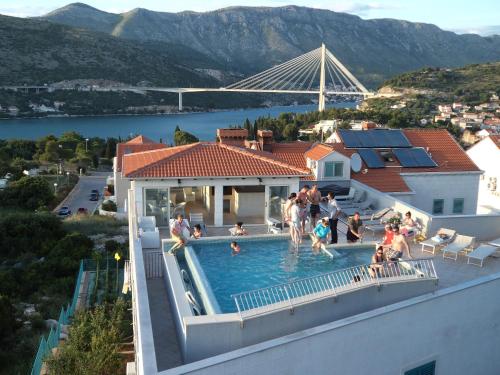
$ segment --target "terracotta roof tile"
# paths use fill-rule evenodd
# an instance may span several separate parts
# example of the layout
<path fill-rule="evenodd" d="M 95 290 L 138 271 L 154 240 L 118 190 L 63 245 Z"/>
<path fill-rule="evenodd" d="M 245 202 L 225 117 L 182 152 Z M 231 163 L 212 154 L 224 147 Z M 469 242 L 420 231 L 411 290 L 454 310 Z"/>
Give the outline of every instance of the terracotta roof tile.
<path fill-rule="evenodd" d="M 320 143 L 311 148 L 310 150 L 305 153 L 305 157 L 318 161 L 329 154 L 334 151 L 342 154 L 345 156 L 349 157 L 355 152 L 354 150 L 346 149 L 343 144 L 339 143 Z"/>
<path fill-rule="evenodd" d="M 242 137 L 246 138 L 248 135 L 248 131 L 247 129 L 237 128 L 221 128 L 217 129 L 217 136 L 220 137 L 236 137 L 240 138 Z"/>
<path fill-rule="evenodd" d="M 289 164 L 303 169 L 307 169 L 307 165 L 305 156 L 305 152 L 310 149 L 313 143 L 309 142 L 302 142 L 298 142 L 286 143 L 274 143 L 272 146 L 271 153 L 278 158 Z"/>
<path fill-rule="evenodd" d="M 489 136 L 491 140 L 495 143 L 498 148 L 500 149 L 500 135 L 491 135 Z"/>
<path fill-rule="evenodd" d="M 154 144 L 157 143 L 147 137 L 143 136 L 144 135 L 140 135 L 126 142 L 126 144 Z"/>
<path fill-rule="evenodd" d="M 351 173 L 351 178 L 356 180 L 380 191 L 389 193 L 394 192 L 410 192 L 411 190 L 407 185 L 400 173 L 403 168 L 382 168 L 378 169 L 368 169 L 367 173 Z"/>
<path fill-rule="evenodd" d="M 123 173 L 126 177 L 135 178 L 166 178 L 200 177 L 263 176 L 302 176 L 310 174 L 308 170 L 289 165 L 282 160 L 267 152 L 244 149 L 238 147 L 215 143 L 204 142 L 189 145 L 139 153 L 124 156 Z"/>
<path fill-rule="evenodd" d="M 117 171 L 122 171 L 123 156 L 127 154 L 146 151 L 151 150 L 162 149 L 167 147 L 166 145 L 159 143 L 146 143 L 142 144 L 138 143 L 131 143 L 133 144 L 128 143 L 123 143 L 117 144 L 116 154 L 117 160 Z"/>

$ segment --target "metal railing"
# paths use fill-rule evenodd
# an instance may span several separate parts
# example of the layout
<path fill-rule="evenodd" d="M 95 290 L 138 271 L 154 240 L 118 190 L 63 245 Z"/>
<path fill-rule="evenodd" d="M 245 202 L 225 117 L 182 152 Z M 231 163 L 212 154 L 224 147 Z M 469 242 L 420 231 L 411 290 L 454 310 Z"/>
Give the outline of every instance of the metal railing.
<path fill-rule="evenodd" d="M 159 278 L 163 277 L 163 251 L 144 251 L 143 249 L 144 265 L 146 275 L 146 279 Z"/>
<path fill-rule="evenodd" d="M 46 338 L 42 335 L 40 342 L 32 367 L 31 375 L 39 375 L 42 368 L 43 362 L 51 351 L 54 348 L 58 346 L 61 333 L 62 326 L 68 325 L 71 317 L 73 317 L 76 310 L 80 289 L 82 279 L 84 271 L 84 266 L 85 260 L 80 261 L 80 265 L 74 291 L 73 297 L 71 303 L 66 308 L 62 307 L 59 316 L 59 318 L 55 327 L 51 327 L 48 337 Z"/>
<path fill-rule="evenodd" d="M 392 262 L 387 262 L 371 265 L 362 265 L 297 280 L 283 284 L 273 286 L 240 293 L 232 296 L 241 319 L 261 315 L 273 311 L 285 309 L 293 310 L 297 305 L 329 297 L 334 297 L 339 293 L 348 291 L 371 285 L 379 285 L 385 283 L 398 282 L 419 279 L 438 279 L 432 259 L 419 259 L 417 260 L 404 260 Z"/>

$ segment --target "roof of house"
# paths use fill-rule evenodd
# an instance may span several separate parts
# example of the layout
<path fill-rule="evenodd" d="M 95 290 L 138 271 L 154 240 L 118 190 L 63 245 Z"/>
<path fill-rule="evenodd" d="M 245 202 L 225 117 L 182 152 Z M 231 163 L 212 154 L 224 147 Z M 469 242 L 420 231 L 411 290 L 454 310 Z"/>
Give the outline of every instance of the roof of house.
<path fill-rule="evenodd" d="M 267 152 L 257 151 L 219 143 L 207 142 L 201 142 L 188 145 L 131 154 L 123 156 L 123 175 L 130 178 L 176 178 L 199 177 L 229 177 L 252 176 L 304 176 L 309 175 L 310 171 L 289 164 Z"/>
<path fill-rule="evenodd" d="M 332 152 L 338 152 L 345 156 L 350 157 L 354 151 L 345 148 L 343 144 L 339 143 L 319 143 L 314 146 L 307 151 L 304 156 L 307 158 L 318 161 Z"/>
<path fill-rule="evenodd" d="M 496 146 L 500 149 L 500 135 L 490 135 L 489 138 L 494 142 Z"/>
<path fill-rule="evenodd" d="M 293 166 L 304 169 L 307 169 L 306 159 L 304 155 L 314 144 L 310 142 L 306 142 L 298 141 L 297 142 L 285 143 L 276 143 L 272 144 L 271 153 L 276 157 Z"/>
<path fill-rule="evenodd" d="M 167 147 L 165 144 L 160 143 L 156 143 L 145 137 L 139 136 L 127 142 L 117 144 L 116 152 L 117 162 L 116 168 L 118 172 L 122 171 L 123 156 L 127 154 L 146 151 L 150 150 L 163 149 Z"/>
<path fill-rule="evenodd" d="M 149 138 L 142 135 L 140 135 L 126 142 L 126 144 L 130 144 L 128 145 L 135 144 L 153 144 L 157 143 L 155 142 Z"/>

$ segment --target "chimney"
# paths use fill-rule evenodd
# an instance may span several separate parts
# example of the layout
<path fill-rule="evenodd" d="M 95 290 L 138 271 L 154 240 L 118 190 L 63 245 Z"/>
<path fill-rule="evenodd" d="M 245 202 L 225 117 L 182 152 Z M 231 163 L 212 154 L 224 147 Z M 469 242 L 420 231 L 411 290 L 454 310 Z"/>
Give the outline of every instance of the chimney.
<path fill-rule="evenodd" d="M 222 144 L 230 145 L 240 147 L 245 147 L 245 142 L 248 136 L 248 130 L 240 128 L 231 128 L 227 129 L 217 129 L 217 138 L 216 140 Z"/>
<path fill-rule="evenodd" d="M 273 138 L 273 132 L 269 130 L 258 130 L 257 135 L 257 141 L 259 142 L 261 150 L 271 152 L 272 148 Z"/>

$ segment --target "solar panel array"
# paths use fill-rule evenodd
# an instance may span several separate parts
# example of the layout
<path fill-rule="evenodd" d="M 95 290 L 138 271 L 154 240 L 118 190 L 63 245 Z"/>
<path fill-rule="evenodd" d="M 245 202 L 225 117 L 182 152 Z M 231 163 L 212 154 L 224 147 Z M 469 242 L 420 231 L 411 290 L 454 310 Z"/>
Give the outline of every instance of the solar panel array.
<path fill-rule="evenodd" d="M 384 162 L 380 156 L 375 150 L 371 149 L 359 149 L 358 152 L 368 168 L 384 168 Z"/>
<path fill-rule="evenodd" d="M 361 131 L 339 129 L 338 131 L 346 148 L 401 148 L 412 147 L 412 145 L 401 130 L 377 129 L 372 129 Z"/>
<path fill-rule="evenodd" d="M 406 149 L 393 149 L 393 152 L 399 161 L 402 166 L 410 168 L 413 167 L 437 167 L 437 165 L 432 159 L 428 153 L 422 148 L 412 148 Z"/>

